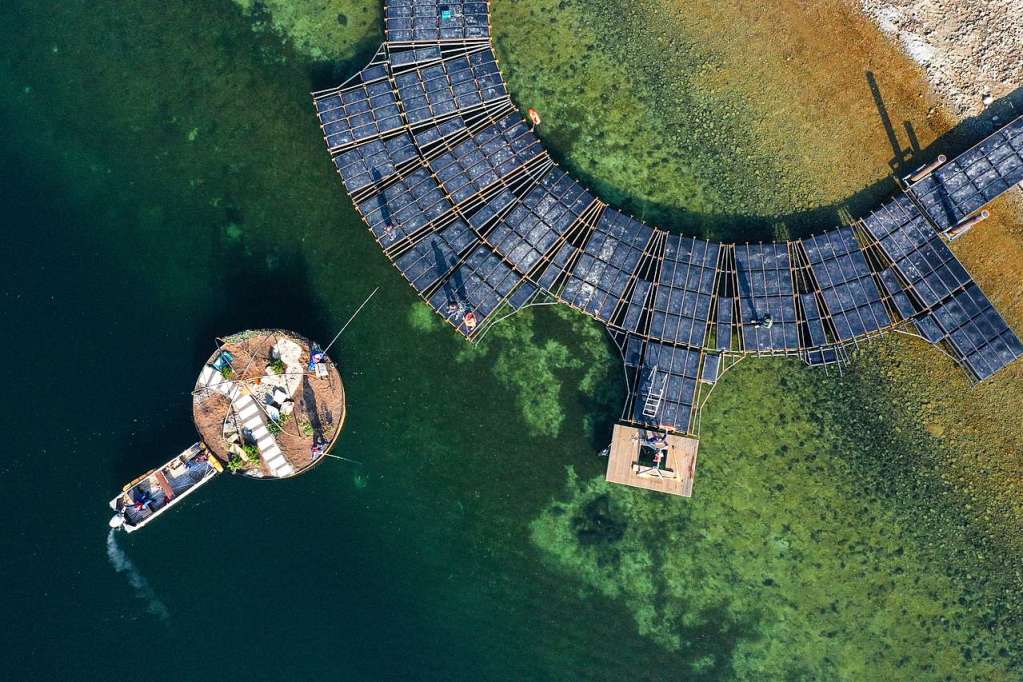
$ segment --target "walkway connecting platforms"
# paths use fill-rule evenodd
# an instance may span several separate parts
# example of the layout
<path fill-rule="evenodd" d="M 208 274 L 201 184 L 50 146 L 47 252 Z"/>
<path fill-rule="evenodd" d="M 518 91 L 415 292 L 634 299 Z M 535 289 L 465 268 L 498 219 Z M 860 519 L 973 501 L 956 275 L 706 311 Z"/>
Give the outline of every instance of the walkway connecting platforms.
<path fill-rule="evenodd" d="M 1023 180 L 1023 117 L 1013 120 L 968 151 L 913 182 L 860 221 L 803 239 L 771 244 L 726 244 L 669 234 L 610 207 L 556 165 L 510 98 L 490 42 L 489 5 L 473 1 L 393 0 L 385 5 L 386 40 L 368 66 L 342 85 L 312 95 L 326 143 L 346 190 L 386 255 L 437 313 L 470 341 L 480 340 L 495 321 L 541 298 L 566 303 L 604 323 L 622 352 L 630 388 L 621 421 L 635 427 L 662 429 L 673 434 L 698 435 L 700 408 L 722 372 L 744 356 L 792 356 L 814 366 L 840 365 L 857 345 L 896 328 L 940 346 L 978 382 L 987 379 L 1023 354 L 1023 345 L 947 245 L 982 207 Z"/>

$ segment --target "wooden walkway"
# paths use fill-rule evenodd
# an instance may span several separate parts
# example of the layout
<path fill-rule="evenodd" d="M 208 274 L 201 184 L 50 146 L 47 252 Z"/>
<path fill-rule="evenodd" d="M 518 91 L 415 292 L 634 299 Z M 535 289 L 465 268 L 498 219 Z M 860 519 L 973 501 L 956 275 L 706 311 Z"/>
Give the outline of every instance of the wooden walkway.
<path fill-rule="evenodd" d="M 692 495 L 699 440 L 678 435 L 667 435 L 667 455 L 656 469 L 646 456 L 641 459 L 641 443 L 651 432 L 622 424 L 616 424 L 613 433 L 606 478 L 610 482 L 687 497 Z"/>

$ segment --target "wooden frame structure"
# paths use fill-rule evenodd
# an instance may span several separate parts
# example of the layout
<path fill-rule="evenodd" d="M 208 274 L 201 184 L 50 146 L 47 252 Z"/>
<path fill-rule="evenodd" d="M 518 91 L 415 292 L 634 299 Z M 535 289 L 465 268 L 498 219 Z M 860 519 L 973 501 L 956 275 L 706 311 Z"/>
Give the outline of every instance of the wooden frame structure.
<path fill-rule="evenodd" d="M 678 435 L 666 435 L 661 459 L 656 463 L 641 461 L 641 452 L 644 448 L 643 444 L 648 435 L 644 430 L 617 423 L 613 430 L 606 479 L 610 482 L 691 498 L 695 477 L 695 471 L 699 440 Z"/>
<path fill-rule="evenodd" d="M 852 348 L 892 329 L 909 330 L 940 346 L 979 382 L 1023 354 L 1023 346 L 946 245 L 943 236 L 1023 178 L 1023 116 L 945 165 L 935 163 L 903 182 L 904 190 L 862 220 L 808 238 L 773 244 L 725 244 L 671 235 L 609 207 L 557 166 L 509 97 L 491 41 L 488 3 L 432 0 L 392 0 L 385 4 L 385 41 L 367 67 L 340 86 L 312 94 L 327 146 L 355 205 L 386 254 L 428 304 L 470 342 L 483 338 L 490 325 L 543 296 L 571 306 L 604 323 L 622 353 L 630 392 L 622 413 L 623 424 L 698 437 L 701 409 L 721 374 L 744 357 L 795 356 L 812 366 L 841 367 Z"/>

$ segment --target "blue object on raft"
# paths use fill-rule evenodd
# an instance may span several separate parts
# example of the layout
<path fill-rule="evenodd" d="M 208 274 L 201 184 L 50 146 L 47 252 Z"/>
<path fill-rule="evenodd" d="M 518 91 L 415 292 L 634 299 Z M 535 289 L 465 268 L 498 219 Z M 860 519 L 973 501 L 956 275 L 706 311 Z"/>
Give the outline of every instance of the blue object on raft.
<path fill-rule="evenodd" d="M 215 360 L 211 366 L 216 370 L 221 370 L 226 366 L 230 366 L 234 360 L 234 356 L 227 350 L 221 352 L 219 356 Z"/>

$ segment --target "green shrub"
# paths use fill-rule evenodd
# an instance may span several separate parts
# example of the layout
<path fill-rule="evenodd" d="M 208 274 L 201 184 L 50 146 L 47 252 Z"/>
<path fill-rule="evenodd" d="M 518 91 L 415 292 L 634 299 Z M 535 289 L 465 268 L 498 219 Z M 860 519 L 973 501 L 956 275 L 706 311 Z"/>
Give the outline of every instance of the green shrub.
<path fill-rule="evenodd" d="M 285 363 L 281 359 L 277 358 L 272 361 L 269 366 L 271 373 L 279 375 L 284 373 L 286 369 Z"/>
<path fill-rule="evenodd" d="M 307 437 L 312 437 L 314 434 L 314 430 L 312 425 L 310 421 L 306 420 L 300 420 L 299 424 L 302 434 Z"/>
<path fill-rule="evenodd" d="M 229 457 L 227 465 L 230 472 L 233 473 L 237 472 L 243 466 L 243 462 L 241 458 L 236 454 L 232 452 Z"/>
<path fill-rule="evenodd" d="M 258 447 L 254 444 L 250 443 L 242 446 L 242 450 L 243 450 L 247 459 L 251 462 L 259 462 L 259 452 Z"/>
<path fill-rule="evenodd" d="M 275 436 L 281 432 L 282 428 L 282 424 L 271 419 L 267 424 L 267 428 L 270 433 Z"/>
<path fill-rule="evenodd" d="M 221 368 L 220 372 L 222 376 L 225 380 L 230 380 L 234 378 L 235 374 L 233 369 L 230 365 L 226 365 Z"/>

